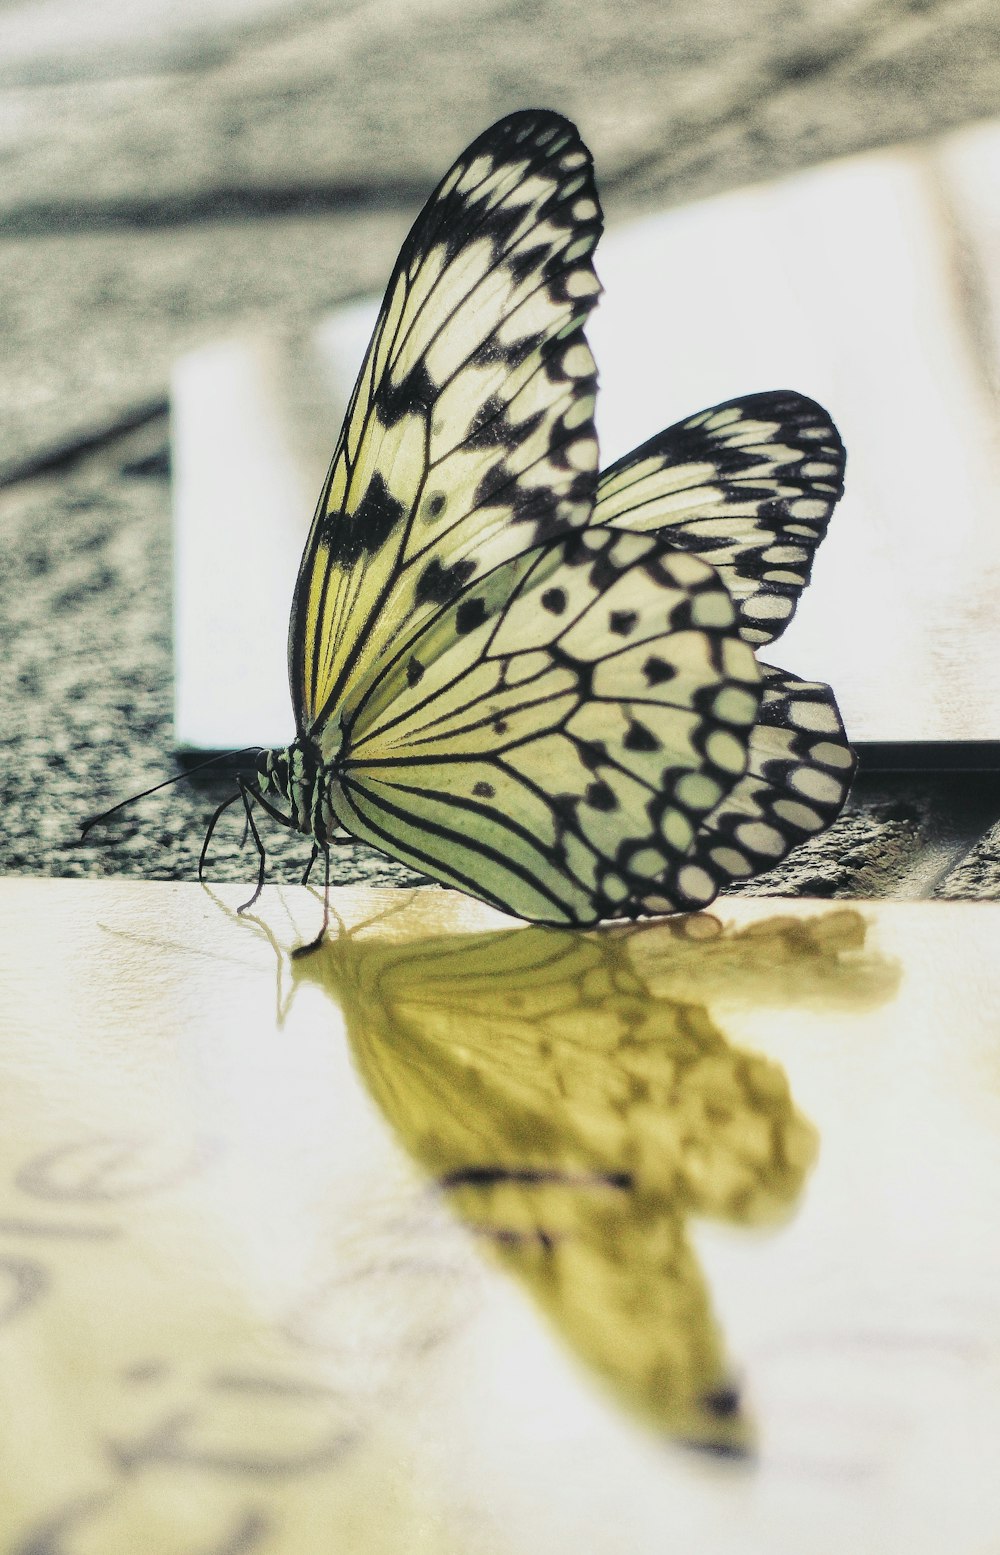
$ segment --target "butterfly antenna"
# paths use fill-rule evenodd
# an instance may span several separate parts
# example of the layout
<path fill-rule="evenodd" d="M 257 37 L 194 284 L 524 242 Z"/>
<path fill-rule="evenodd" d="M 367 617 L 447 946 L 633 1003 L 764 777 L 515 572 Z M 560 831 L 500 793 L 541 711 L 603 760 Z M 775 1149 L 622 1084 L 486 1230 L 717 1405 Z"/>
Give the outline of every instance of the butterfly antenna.
<path fill-rule="evenodd" d="M 243 756 L 259 754 L 262 748 L 254 746 L 233 752 L 225 752 L 204 761 L 116 804 L 103 813 L 91 817 L 82 825 L 80 839 L 84 840 L 92 828 L 109 820 L 112 816 L 128 806 L 166 787 L 190 777 L 211 766 Z"/>

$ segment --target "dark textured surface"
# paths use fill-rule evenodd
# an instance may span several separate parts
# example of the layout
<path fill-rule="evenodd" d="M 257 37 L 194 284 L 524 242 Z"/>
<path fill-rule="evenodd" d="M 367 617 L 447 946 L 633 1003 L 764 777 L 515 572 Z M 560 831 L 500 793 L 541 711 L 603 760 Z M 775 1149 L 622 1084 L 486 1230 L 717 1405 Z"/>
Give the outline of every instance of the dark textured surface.
<path fill-rule="evenodd" d="M 194 878 L 207 816 L 232 788 L 223 773 L 164 790 L 79 842 L 82 818 L 172 773 L 169 482 L 165 404 L 170 360 L 181 349 L 256 319 L 291 326 L 325 304 L 381 285 L 419 196 L 466 140 L 507 109 L 541 102 L 575 115 L 594 150 L 611 218 L 720 190 L 861 148 L 932 133 L 1000 110 L 1000 13 L 987 3 L 893 3 L 837 8 L 772 0 L 751 9 L 680 2 L 600 9 L 547 0 L 533 4 L 399 4 L 262 7 L 252 28 L 205 20 L 183 47 L 158 34 L 109 52 L 52 46 L 0 68 L 6 170 L 0 197 L 0 290 L 6 366 L 0 390 L 0 633 L 2 637 L 3 869 L 36 874 Z M 980 897 L 1000 895 L 1000 777 L 863 776 L 834 830 L 744 890 L 829 896 Z M 240 855 L 236 811 L 220 827 L 210 864 L 215 879 L 255 878 L 253 848 Z M 336 854 L 337 878 L 385 882 L 415 878 L 359 845 Z M 309 854 L 304 841 L 271 828 L 267 837 L 274 877 L 294 878 Z M 75 459 L 65 453 L 89 438 L 96 446 Z"/>

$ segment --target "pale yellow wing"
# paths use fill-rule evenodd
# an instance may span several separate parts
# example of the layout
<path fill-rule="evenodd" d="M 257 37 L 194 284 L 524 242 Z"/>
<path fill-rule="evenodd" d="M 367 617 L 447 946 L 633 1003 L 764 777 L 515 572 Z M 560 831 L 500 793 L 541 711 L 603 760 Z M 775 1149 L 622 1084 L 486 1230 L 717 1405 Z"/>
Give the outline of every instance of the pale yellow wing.
<path fill-rule="evenodd" d="M 595 369 L 582 327 L 600 289 L 590 259 L 602 226 L 590 155 L 572 124 L 548 111 L 514 113 L 483 134 L 464 152 L 432 195 L 404 244 L 352 400 L 302 560 L 291 613 L 288 663 L 298 731 L 313 734 L 327 760 L 339 750 L 342 724 L 399 643 L 483 572 L 552 536 L 587 523 L 592 515 L 598 460 L 593 421 Z"/>
<path fill-rule="evenodd" d="M 775 667 L 760 663 L 763 684 L 760 712 L 749 739 L 747 770 L 714 810 L 700 821 L 688 858 L 672 864 L 664 881 L 667 894 L 686 910 L 695 910 L 713 901 L 722 887 L 751 879 L 779 864 L 795 847 L 826 830 L 839 814 L 847 798 L 858 759 L 850 745 L 831 689 L 823 683 L 805 681 Z"/>
<path fill-rule="evenodd" d="M 608 469 L 601 475 L 594 521 L 671 538 L 675 546 L 701 556 L 716 568 L 738 606 L 742 636 L 754 646 L 772 641 L 788 623 L 810 575 L 814 553 L 825 532 L 834 505 L 843 492 L 845 453 L 841 438 L 827 413 L 809 398 L 788 390 L 750 395 L 701 412 L 661 432 Z"/>
<path fill-rule="evenodd" d="M 744 774 L 760 697 L 760 676 L 752 651 L 739 637 L 732 602 L 711 568 L 696 557 L 674 552 L 660 538 L 591 527 L 508 561 L 467 587 L 399 651 L 355 707 L 329 791 L 333 808 L 346 830 L 438 879 L 529 920 L 570 925 L 672 910 L 679 905 L 664 884 L 690 852 L 698 826 Z"/>
<path fill-rule="evenodd" d="M 601 476 L 593 521 L 638 533 L 650 533 L 712 563 L 733 598 L 743 639 L 755 645 L 775 638 L 787 623 L 809 578 L 814 554 L 843 486 L 844 448 L 831 419 L 815 402 L 790 391 L 747 396 L 702 412 L 662 432 Z M 846 800 L 856 763 L 831 688 L 762 664 L 763 691 L 759 716 L 750 736 L 746 771 L 714 810 L 700 820 L 688 855 L 671 863 L 664 877 L 664 895 L 690 910 L 706 905 L 730 881 L 744 881 L 779 864 L 794 847 L 830 826 Z"/>

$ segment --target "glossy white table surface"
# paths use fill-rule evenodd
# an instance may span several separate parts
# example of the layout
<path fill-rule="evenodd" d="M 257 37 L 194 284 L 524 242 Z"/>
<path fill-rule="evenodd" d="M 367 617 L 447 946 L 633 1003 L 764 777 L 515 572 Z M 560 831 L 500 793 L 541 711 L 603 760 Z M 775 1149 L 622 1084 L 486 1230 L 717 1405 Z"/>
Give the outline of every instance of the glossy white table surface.
<path fill-rule="evenodd" d="M 318 927 L 319 903 L 309 891 L 268 889 L 251 921 L 194 885 L 19 880 L 0 884 L 4 1035 L 0 1055 L 0 1549 L 7 1555 L 173 1555 L 180 1551 L 464 1555 L 652 1555 L 668 1546 L 710 1554 L 981 1555 L 1000 1527 L 1000 1243 L 1000 905 L 730 902 L 711 915 L 580 935 L 519 927 L 449 892 L 333 892 L 339 923 L 318 953 L 295 961 L 286 952 Z"/>

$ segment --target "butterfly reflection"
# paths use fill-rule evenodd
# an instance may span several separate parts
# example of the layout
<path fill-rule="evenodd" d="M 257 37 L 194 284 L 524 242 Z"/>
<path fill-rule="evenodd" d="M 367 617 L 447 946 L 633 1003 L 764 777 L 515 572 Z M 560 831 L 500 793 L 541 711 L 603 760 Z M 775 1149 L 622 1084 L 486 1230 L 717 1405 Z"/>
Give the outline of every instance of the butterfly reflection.
<path fill-rule="evenodd" d="M 432 1175 L 457 1215 L 525 1286 L 579 1355 L 648 1420 L 682 1438 L 726 1452 L 744 1451 L 753 1430 L 732 1379 L 703 1274 L 687 1234 L 688 1218 L 706 1216 L 740 1226 L 770 1223 L 789 1213 L 817 1152 L 817 1132 L 794 1105 L 783 1069 L 769 1058 L 733 1047 L 708 1011 L 708 998 L 786 1004 L 820 997 L 858 1006 L 884 995 L 893 976 L 885 964 L 858 957 L 866 928 L 860 914 L 841 910 L 810 919 L 774 918 L 732 931 L 706 915 L 584 933 L 534 927 L 468 934 L 406 934 L 406 908 L 391 921 L 357 926 L 291 966 L 294 979 L 319 983 L 342 1008 L 356 1062 L 372 1094 L 410 1154 Z"/>

